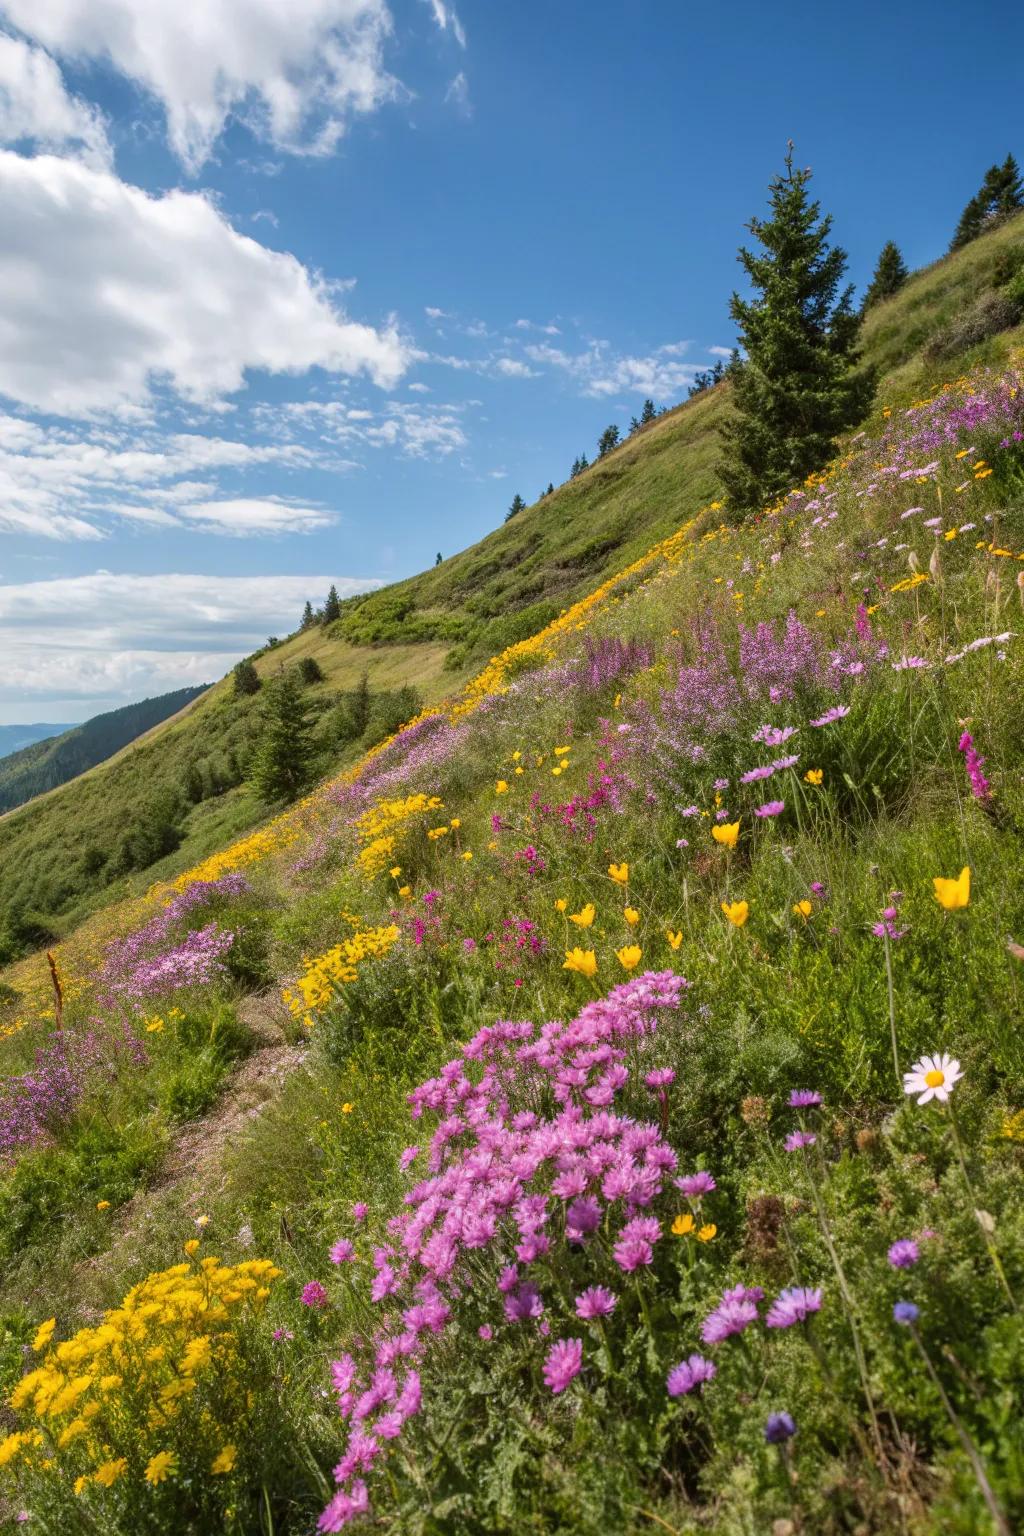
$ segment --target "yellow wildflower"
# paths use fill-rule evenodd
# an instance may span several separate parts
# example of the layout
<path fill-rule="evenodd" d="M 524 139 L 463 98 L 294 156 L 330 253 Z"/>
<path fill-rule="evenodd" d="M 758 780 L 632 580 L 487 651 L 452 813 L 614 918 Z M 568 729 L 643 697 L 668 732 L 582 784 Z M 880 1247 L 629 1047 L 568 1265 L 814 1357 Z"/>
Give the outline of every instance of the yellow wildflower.
<path fill-rule="evenodd" d="M 573 914 L 569 914 L 569 919 L 577 926 L 581 928 L 588 928 L 593 924 L 596 912 L 595 904 L 591 903 L 587 903 L 578 913 Z"/>
<path fill-rule="evenodd" d="M 954 910 L 967 907 L 970 897 L 970 868 L 965 865 L 957 879 L 934 877 L 933 882 L 936 899 L 945 910 Z"/>
<path fill-rule="evenodd" d="M 620 963 L 627 972 L 637 968 L 642 958 L 642 951 L 640 946 L 632 945 L 621 948 L 615 952 Z"/>
<path fill-rule="evenodd" d="M 810 769 L 804 774 L 804 779 L 809 785 L 816 786 L 820 786 L 823 781 L 823 770 L 819 768 L 817 769 Z"/>
<path fill-rule="evenodd" d="M 566 911 L 568 904 L 567 899 L 563 898 L 557 898 L 554 903 L 555 910 L 562 913 Z"/>
<path fill-rule="evenodd" d="M 171 1451 L 162 1451 L 157 1453 L 149 1460 L 144 1474 L 146 1481 L 155 1486 L 161 1483 L 176 1470 L 177 1462 L 176 1454 Z"/>
<path fill-rule="evenodd" d="M 636 925 L 640 919 L 640 914 L 637 909 L 627 906 L 624 910 L 624 917 L 627 924 L 632 927 Z"/>
<path fill-rule="evenodd" d="M 691 1235 L 694 1231 L 695 1227 L 695 1221 L 693 1215 L 688 1212 L 684 1214 L 677 1215 L 672 1224 L 671 1230 L 674 1235 L 681 1236 Z"/>
<path fill-rule="evenodd" d="M 126 1473 L 128 1463 L 126 1458 L 122 1457 L 104 1462 L 99 1466 L 94 1474 L 94 1480 L 105 1487 L 109 1487 Z"/>
<path fill-rule="evenodd" d="M 389 871 L 390 876 L 393 878 L 397 878 L 401 875 L 402 871 L 401 866 L 394 866 Z"/>
<path fill-rule="evenodd" d="M 473 858 L 473 852 L 469 850 L 465 850 L 461 856 L 463 861 L 470 862 Z"/>
<path fill-rule="evenodd" d="M 186 1241 L 183 1245 L 184 1252 L 190 1257 L 194 1256 L 201 1247 L 201 1241 L 197 1238 L 193 1238 Z"/>
<path fill-rule="evenodd" d="M 353 1112 L 354 1104 L 350 1102 L 344 1102 L 341 1107 L 342 1114 L 349 1114 Z"/>
<path fill-rule="evenodd" d="M 211 1473 L 215 1475 L 229 1474 L 233 1469 L 237 1458 L 237 1447 L 232 1444 L 226 1444 L 211 1464 Z"/>
<path fill-rule="evenodd" d="M 794 904 L 793 909 L 794 915 L 799 915 L 806 919 L 810 917 L 813 909 L 811 901 L 805 898 Z"/>
<path fill-rule="evenodd" d="M 406 900 L 411 894 L 411 886 L 405 885 L 400 887 L 398 891 L 399 896 Z"/>
<path fill-rule="evenodd" d="M 728 849 L 735 849 L 738 840 L 740 827 L 740 819 L 735 822 L 716 825 L 711 828 L 712 836 L 715 841 Z"/>
<path fill-rule="evenodd" d="M 596 956 L 594 951 L 576 947 L 566 952 L 563 969 L 592 978 L 597 970 Z"/>
<path fill-rule="evenodd" d="M 748 919 L 749 913 L 749 904 L 744 900 L 730 903 L 722 902 L 721 909 L 731 924 L 737 927 L 742 927 Z"/>
<path fill-rule="evenodd" d="M 507 781 L 503 780 L 498 780 L 496 784 L 495 791 L 496 795 L 501 795 L 507 793 L 509 788 Z"/>
<path fill-rule="evenodd" d="M 706 1243 L 712 1240 L 715 1236 L 717 1232 L 717 1226 L 711 1222 L 702 1226 L 699 1230 L 697 1234 L 699 1240 Z"/>
<path fill-rule="evenodd" d="M 52 1317 L 40 1325 L 34 1337 L 32 1347 L 35 1352 L 40 1352 L 49 1344 L 56 1327 L 56 1318 Z"/>
<path fill-rule="evenodd" d="M 667 930 L 665 935 L 668 942 L 673 951 L 679 950 L 683 937 L 682 931 L 677 931 Z"/>
<path fill-rule="evenodd" d="M 108 1200 L 101 1200 L 96 1203 L 96 1211 L 103 1211 L 111 1208 L 111 1202 Z"/>
<path fill-rule="evenodd" d="M 627 862 L 623 862 L 618 864 L 613 863 L 608 866 L 608 874 L 613 881 L 620 884 L 627 884 L 629 879 L 629 866 Z"/>

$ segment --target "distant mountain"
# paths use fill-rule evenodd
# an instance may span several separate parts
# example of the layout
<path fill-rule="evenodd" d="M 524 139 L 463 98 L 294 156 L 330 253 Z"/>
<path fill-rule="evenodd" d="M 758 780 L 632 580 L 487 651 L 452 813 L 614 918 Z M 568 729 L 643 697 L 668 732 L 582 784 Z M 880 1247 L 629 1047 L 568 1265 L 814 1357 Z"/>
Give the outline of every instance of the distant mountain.
<path fill-rule="evenodd" d="M 45 723 L 0 725 L 0 759 L 42 741 L 62 734 L 73 729 L 74 723 Z"/>
<path fill-rule="evenodd" d="M 71 726 L 0 726 L 0 748 L 11 737 L 24 742 L 27 735 L 30 744 L 6 748 L 6 755 L 0 756 L 0 812 L 10 811 L 36 796 L 61 785 L 107 759 L 142 734 L 171 717 L 205 690 L 204 686 L 178 690 L 153 699 L 148 699 L 95 717 L 83 723 Z"/>

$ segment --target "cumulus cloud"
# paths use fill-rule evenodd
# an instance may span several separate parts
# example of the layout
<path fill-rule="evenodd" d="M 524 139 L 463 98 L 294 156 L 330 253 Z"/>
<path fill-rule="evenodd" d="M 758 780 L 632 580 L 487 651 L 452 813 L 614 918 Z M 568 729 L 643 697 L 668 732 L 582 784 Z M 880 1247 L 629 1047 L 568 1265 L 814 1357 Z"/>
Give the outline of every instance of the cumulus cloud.
<path fill-rule="evenodd" d="M 353 116 L 369 113 L 401 93 L 400 85 L 384 68 L 383 51 L 392 23 L 384 0 L 155 0 L 0 0 L 0 12 L 20 31 L 60 57 L 105 61 L 162 103 L 172 147 L 189 170 L 196 171 L 209 156 L 229 117 L 238 117 L 281 150 L 322 155 L 333 151 Z"/>
<path fill-rule="evenodd" d="M 50 156 L 27 158 L 0 150 L 0 216 L 5 234 L 0 249 L 0 392 L 35 409 L 61 415 L 133 410 L 149 404 L 158 385 L 194 402 L 215 403 L 244 386 L 246 370 L 296 374 L 316 366 L 341 374 L 367 373 L 380 386 L 392 386 L 408 366 L 408 349 L 392 323 L 380 330 L 347 318 L 327 284 L 290 254 L 275 251 L 238 232 L 204 195 L 175 191 L 156 198 L 96 168 Z"/>
<path fill-rule="evenodd" d="M 514 324 L 516 329 L 521 330 L 539 332 L 553 337 L 561 334 L 560 328 L 552 323 L 546 324 L 535 322 L 527 318 L 518 318 Z"/>
<path fill-rule="evenodd" d="M 494 361 L 493 366 L 494 372 L 504 377 L 517 378 L 532 378 L 537 376 L 536 372 L 521 360 L 508 357 L 500 357 Z"/>
<path fill-rule="evenodd" d="M 623 393 L 633 393 L 660 401 L 672 399 L 692 382 L 696 370 L 695 365 L 675 361 L 675 348 L 686 344 L 671 344 L 646 357 L 617 354 L 606 341 L 594 341 L 583 352 L 571 353 L 547 344 L 529 344 L 524 348 L 531 361 L 562 371 L 578 385 L 584 395 L 602 398 Z"/>
<path fill-rule="evenodd" d="M 733 349 L 723 346 L 716 346 L 707 347 L 707 351 L 712 355 L 727 360 L 731 359 Z"/>
<path fill-rule="evenodd" d="M 65 718 L 80 718 L 125 701 L 217 679 L 273 632 L 293 630 L 305 600 L 320 601 L 333 579 L 342 598 L 381 585 L 378 581 L 332 575 L 235 577 L 176 574 L 141 576 L 99 571 L 90 575 L 0 586 L 0 644 L 6 663 L 0 674 L 0 711 L 6 719 L 50 718 L 54 702 L 68 703 Z"/>
<path fill-rule="evenodd" d="M 180 508 L 180 516 L 220 532 L 242 536 L 258 533 L 269 534 L 295 532 L 311 532 L 330 525 L 334 520 L 331 513 L 271 497 L 215 500 L 186 504 Z"/>
<path fill-rule="evenodd" d="M 27 141 L 37 148 L 74 154 L 100 168 L 111 164 L 112 155 L 102 114 L 91 105 L 68 93 L 58 66 L 43 49 L 31 46 L 22 40 L 0 32 L 0 144 L 13 145 Z"/>

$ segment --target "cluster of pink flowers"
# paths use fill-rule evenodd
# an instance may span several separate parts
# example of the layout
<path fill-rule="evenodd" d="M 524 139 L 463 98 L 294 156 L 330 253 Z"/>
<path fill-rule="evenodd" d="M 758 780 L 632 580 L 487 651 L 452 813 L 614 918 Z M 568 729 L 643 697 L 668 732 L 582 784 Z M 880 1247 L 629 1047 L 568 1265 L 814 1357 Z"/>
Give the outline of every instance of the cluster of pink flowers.
<path fill-rule="evenodd" d="M 334 1363 L 333 1378 L 341 1414 L 351 1425 L 347 1448 L 334 1473 L 339 1490 L 320 1518 L 320 1531 L 338 1531 L 366 1509 L 365 1476 L 421 1405 L 419 1365 L 432 1339 L 443 1332 L 461 1304 L 488 1307 L 493 1316 L 476 1330 L 486 1340 L 501 1326 L 535 1325 L 541 1336 L 549 1335 L 543 1279 L 568 1246 L 628 1275 L 650 1266 L 663 1224 L 649 1211 L 676 1172 L 678 1160 L 658 1126 L 615 1112 L 615 1099 L 633 1078 L 651 1077 L 659 1094 L 671 1087 L 671 1074 L 657 1064 L 658 1024 L 677 1010 L 689 983 L 667 970 L 647 973 L 615 988 L 606 998 L 589 1003 L 571 1023 L 501 1022 L 482 1028 L 457 1057 L 408 1096 L 413 1118 L 433 1117 L 433 1132 L 401 1160 L 409 1168 L 424 1158 L 428 1175 L 406 1191 L 405 1209 L 387 1223 L 388 1241 L 374 1249 L 370 1297 L 384 1312 L 362 1366 L 349 1354 Z M 553 1394 L 563 1392 L 583 1367 L 583 1341 L 571 1337 L 552 1341 L 543 1364 L 543 1378 Z M 612 1314 L 618 1301 L 614 1290 L 593 1284 L 576 1296 L 576 1317 L 590 1322 Z M 478 1257 L 489 1254 L 499 1272 L 491 1299 L 481 1295 Z M 342 1241 L 333 1251 L 347 1263 L 351 1248 Z M 547 1099 L 558 1107 L 547 1117 L 536 1107 Z M 715 1185 L 710 1175 L 701 1175 L 699 1194 Z M 612 1228 L 608 1244 L 594 1235 L 607 1224 Z"/>
<path fill-rule="evenodd" d="M 992 799 L 991 786 L 983 771 L 985 760 L 978 752 L 970 733 L 965 731 L 959 740 L 958 748 L 964 757 L 966 771 L 970 782 L 973 797 L 980 802 L 986 802 Z"/>

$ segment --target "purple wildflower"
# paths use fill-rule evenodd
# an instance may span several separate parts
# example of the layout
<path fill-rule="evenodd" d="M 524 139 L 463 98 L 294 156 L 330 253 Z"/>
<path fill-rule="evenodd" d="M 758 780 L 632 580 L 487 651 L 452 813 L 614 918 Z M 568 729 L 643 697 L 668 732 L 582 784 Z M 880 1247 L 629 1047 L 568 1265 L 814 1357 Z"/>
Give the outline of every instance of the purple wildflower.
<path fill-rule="evenodd" d="M 698 1198 L 715 1190 L 717 1186 L 715 1180 L 711 1174 L 703 1170 L 693 1174 L 680 1177 L 674 1181 L 677 1186 L 687 1198 Z"/>
<path fill-rule="evenodd" d="M 757 1303 L 764 1295 L 760 1287 L 749 1288 L 739 1285 L 724 1292 L 719 1304 L 705 1319 L 701 1329 L 701 1338 L 707 1344 L 717 1343 L 734 1334 L 742 1332 L 758 1317 Z"/>
<path fill-rule="evenodd" d="M 613 1248 L 613 1257 L 620 1268 L 627 1272 L 631 1272 L 640 1267 L 648 1265 L 653 1261 L 653 1250 L 650 1243 L 643 1237 L 628 1236 L 620 1239 Z"/>
<path fill-rule="evenodd" d="M 812 727 L 822 727 L 841 720 L 851 712 L 848 706 L 837 705 L 828 710 L 820 717 L 809 722 Z"/>
<path fill-rule="evenodd" d="M 769 1415 L 764 1431 L 765 1440 L 770 1444 L 782 1444 L 796 1434 L 795 1422 L 788 1412 L 783 1411 Z"/>
<path fill-rule="evenodd" d="M 820 1106 L 822 1102 L 821 1094 L 812 1090 L 803 1090 L 793 1089 L 790 1094 L 788 1102 L 790 1108 L 808 1108 Z"/>
<path fill-rule="evenodd" d="M 660 1068 L 651 1071 L 646 1075 L 644 1080 L 647 1087 L 653 1091 L 668 1088 L 675 1082 L 676 1072 L 670 1068 Z"/>
<path fill-rule="evenodd" d="M 919 1309 L 914 1303 L 903 1300 L 895 1303 L 893 1307 L 893 1316 L 895 1321 L 901 1325 L 908 1326 L 916 1322 L 920 1315 Z"/>
<path fill-rule="evenodd" d="M 804 1149 L 815 1144 L 817 1139 L 814 1133 L 801 1130 L 790 1133 L 784 1141 L 784 1149 L 791 1152 Z"/>
<path fill-rule="evenodd" d="M 910 1268 L 919 1261 L 920 1253 L 916 1241 L 912 1239 L 899 1239 L 890 1246 L 887 1256 L 888 1262 L 893 1268 L 902 1269 Z"/>
<path fill-rule="evenodd" d="M 755 808 L 754 815 L 762 819 L 771 818 L 779 815 L 785 810 L 784 802 L 780 800 L 775 800 L 766 803 L 759 807 Z"/>
<path fill-rule="evenodd" d="M 702 1384 L 713 1379 L 717 1373 L 717 1366 L 698 1353 L 694 1353 L 670 1370 L 667 1379 L 667 1391 L 669 1396 L 673 1398 L 686 1395 Z"/>
<path fill-rule="evenodd" d="M 805 1320 L 811 1314 L 820 1310 L 822 1298 L 822 1288 L 809 1289 L 804 1287 L 792 1287 L 783 1290 L 772 1304 L 765 1317 L 766 1326 L 774 1328 L 788 1328 Z"/>
<path fill-rule="evenodd" d="M 582 1368 L 582 1340 L 572 1338 L 556 1342 L 551 1348 L 545 1360 L 542 1373 L 544 1381 L 554 1395 L 561 1394 Z"/>
<path fill-rule="evenodd" d="M 328 1304 L 328 1293 L 321 1282 L 315 1280 L 307 1283 L 302 1290 L 301 1297 L 302 1304 L 311 1308 L 325 1308 Z"/>
<path fill-rule="evenodd" d="M 353 1221 L 358 1224 L 362 1224 L 365 1221 L 369 1211 L 368 1205 L 362 1202 L 358 1202 L 353 1205 L 351 1213 Z"/>
<path fill-rule="evenodd" d="M 330 1249 L 330 1258 L 332 1263 L 339 1265 L 353 1261 L 356 1256 L 355 1246 L 350 1239 L 341 1239 Z"/>
<path fill-rule="evenodd" d="M 972 794 L 975 799 L 983 803 L 992 800 L 991 786 L 983 772 L 985 759 L 978 753 L 970 733 L 964 731 L 958 744 L 958 749 L 964 756 L 966 770 L 970 781 Z"/>

